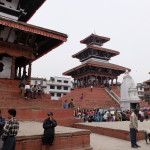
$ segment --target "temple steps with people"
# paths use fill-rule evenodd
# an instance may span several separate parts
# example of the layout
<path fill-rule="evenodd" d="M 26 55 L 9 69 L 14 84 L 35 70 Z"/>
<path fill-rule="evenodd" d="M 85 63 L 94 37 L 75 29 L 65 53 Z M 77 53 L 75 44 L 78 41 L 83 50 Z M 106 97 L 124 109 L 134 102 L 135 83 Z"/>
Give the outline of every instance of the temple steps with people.
<path fill-rule="evenodd" d="M 105 88 L 98 87 L 94 87 L 91 93 L 90 88 L 91 87 L 88 87 L 84 88 L 76 88 L 66 95 L 59 99 L 63 101 L 67 100 L 69 102 L 72 98 L 74 100 L 75 108 L 79 108 L 77 107 L 84 108 L 90 108 L 92 109 L 96 107 L 109 108 L 120 108 L 120 104 L 112 97 L 106 92 Z M 111 86 L 111 90 L 119 97 L 120 97 L 120 90 L 119 88 L 115 86 Z M 150 104 L 149 106 L 148 102 L 142 101 L 140 101 L 140 106 L 143 107 L 150 107 Z M 83 92 L 83 98 L 81 99 L 80 97 Z"/>
<path fill-rule="evenodd" d="M 108 108 L 113 107 L 118 108 L 119 106 L 119 105 L 105 90 L 105 88 L 98 87 L 94 87 L 91 93 L 90 88 L 91 87 L 87 87 L 85 88 L 76 88 L 66 95 L 64 97 L 60 98 L 60 99 L 64 101 L 67 100 L 69 103 L 70 99 L 73 99 L 74 101 L 75 107 L 88 108 L 101 107 Z M 81 99 L 80 97 L 83 92 L 83 98 Z"/>

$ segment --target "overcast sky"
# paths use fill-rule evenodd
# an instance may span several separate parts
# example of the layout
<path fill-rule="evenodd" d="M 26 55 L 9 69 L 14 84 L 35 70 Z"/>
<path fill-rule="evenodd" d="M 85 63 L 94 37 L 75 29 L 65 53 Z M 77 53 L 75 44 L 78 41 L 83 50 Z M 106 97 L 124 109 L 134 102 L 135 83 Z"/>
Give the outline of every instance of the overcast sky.
<path fill-rule="evenodd" d="M 131 69 L 131 75 L 136 83 L 142 82 L 150 78 L 150 66 L 149 68 L 150 62 L 150 0 L 47 0 L 40 8 L 30 20 L 28 23 L 32 24 L 53 30 L 64 33 L 68 35 L 68 40 L 63 44 L 41 58 L 35 61 L 32 66 L 32 77 L 41 77 L 49 79 L 51 75 L 52 76 L 62 76 L 62 73 L 68 70 L 81 64 L 78 59 L 72 58 L 72 55 L 87 47 L 79 42 L 81 40 L 88 36 L 92 33 L 102 36 L 109 37 L 111 40 L 107 43 L 103 45 L 103 47 L 118 51 L 120 52 L 120 55 L 114 57 L 109 61 L 112 63 L 127 67 Z M 119 78 L 119 81 L 122 82 L 122 74 Z"/>

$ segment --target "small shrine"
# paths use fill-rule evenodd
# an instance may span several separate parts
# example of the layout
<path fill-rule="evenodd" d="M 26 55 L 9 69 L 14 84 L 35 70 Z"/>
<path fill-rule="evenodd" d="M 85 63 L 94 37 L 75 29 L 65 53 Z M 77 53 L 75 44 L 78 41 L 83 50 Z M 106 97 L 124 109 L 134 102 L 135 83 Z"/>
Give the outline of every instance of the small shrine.
<path fill-rule="evenodd" d="M 123 81 L 121 85 L 121 96 L 120 105 L 122 110 L 129 110 L 134 108 L 138 108 L 139 110 L 140 106 L 139 107 L 140 100 L 138 94 L 138 89 L 137 91 L 136 85 L 134 81 L 130 75 L 128 71 L 127 69 L 123 78 Z"/>
<path fill-rule="evenodd" d="M 102 45 L 110 40 L 111 39 L 106 37 L 95 35 L 97 34 L 91 34 L 91 35 L 80 41 L 80 43 L 85 44 L 86 44 L 86 48 L 73 55 L 72 57 L 75 58 L 79 59 L 81 63 L 82 64 L 70 70 L 63 73 L 63 75 L 72 76 L 73 79 L 74 77 L 74 81 L 77 87 L 86 87 L 90 85 L 102 87 L 106 86 L 110 86 L 117 85 L 117 80 L 119 75 L 125 73 L 125 72 L 127 68 L 117 65 L 110 63 L 109 62 L 109 61 L 111 58 L 120 54 L 118 51 L 113 50 L 105 48 L 102 47 Z M 114 80 L 116 81 L 114 84 Z"/>

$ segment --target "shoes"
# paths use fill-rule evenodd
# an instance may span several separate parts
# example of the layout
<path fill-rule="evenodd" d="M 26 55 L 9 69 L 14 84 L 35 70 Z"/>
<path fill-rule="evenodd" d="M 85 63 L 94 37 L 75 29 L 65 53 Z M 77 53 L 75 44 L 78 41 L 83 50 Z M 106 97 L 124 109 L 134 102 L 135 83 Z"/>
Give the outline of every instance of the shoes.
<path fill-rule="evenodd" d="M 142 147 L 140 146 L 136 144 L 137 147 Z"/>
<path fill-rule="evenodd" d="M 130 146 L 133 148 L 138 148 L 138 146 L 134 145 L 135 146 Z"/>

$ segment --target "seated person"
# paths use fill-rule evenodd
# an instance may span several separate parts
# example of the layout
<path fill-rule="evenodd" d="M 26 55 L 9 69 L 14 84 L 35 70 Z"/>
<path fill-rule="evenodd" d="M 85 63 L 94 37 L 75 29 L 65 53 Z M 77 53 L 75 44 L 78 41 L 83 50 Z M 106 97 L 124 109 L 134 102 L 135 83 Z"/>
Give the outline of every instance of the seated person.
<path fill-rule="evenodd" d="M 36 99 L 37 91 L 37 86 L 35 85 L 31 87 L 31 92 L 33 100 L 34 99 Z"/>
<path fill-rule="evenodd" d="M 28 81 L 25 86 L 25 98 L 29 98 L 29 94 L 31 93 L 30 85 Z"/>
<path fill-rule="evenodd" d="M 37 92 L 41 99 L 43 99 L 44 92 L 42 87 L 41 84 L 38 84 L 37 87 Z"/>

